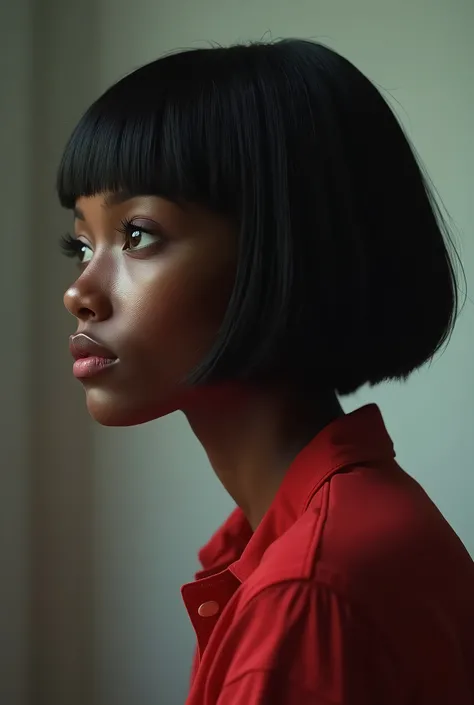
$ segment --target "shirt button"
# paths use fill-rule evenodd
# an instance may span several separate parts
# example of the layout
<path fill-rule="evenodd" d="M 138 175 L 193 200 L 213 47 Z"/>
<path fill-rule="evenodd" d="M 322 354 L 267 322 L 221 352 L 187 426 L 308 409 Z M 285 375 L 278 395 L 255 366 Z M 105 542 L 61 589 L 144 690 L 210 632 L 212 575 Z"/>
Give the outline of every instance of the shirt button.
<path fill-rule="evenodd" d="M 216 615 L 219 611 L 219 604 L 215 601 L 209 601 L 204 603 L 199 606 L 198 611 L 199 616 L 204 617 L 212 617 Z"/>

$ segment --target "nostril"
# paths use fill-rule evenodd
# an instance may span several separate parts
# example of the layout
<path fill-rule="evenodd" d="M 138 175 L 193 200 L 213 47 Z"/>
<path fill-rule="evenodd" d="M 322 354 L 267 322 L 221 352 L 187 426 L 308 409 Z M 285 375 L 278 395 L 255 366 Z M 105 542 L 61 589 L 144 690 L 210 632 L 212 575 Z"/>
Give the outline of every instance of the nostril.
<path fill-rule="evenodd" d="M 89 308 L 85 307 L 80 307 L 77 312 L 77 317 L 84 320 L 94 318 L 95 316 L 94 312 Z"/>

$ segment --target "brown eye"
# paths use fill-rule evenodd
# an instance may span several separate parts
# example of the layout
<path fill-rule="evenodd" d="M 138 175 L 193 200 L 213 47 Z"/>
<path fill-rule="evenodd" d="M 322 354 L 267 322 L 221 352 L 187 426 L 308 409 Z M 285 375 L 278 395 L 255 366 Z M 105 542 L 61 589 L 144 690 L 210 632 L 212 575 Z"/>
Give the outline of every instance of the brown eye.
<path fill-rule="evenodd" d="M 142 239 L 142 231 L 140 230 L 134 230 L 132 234 L 131 235 L 132 246 L 134 247 L 138 247 Z"/>
<path fill-rule="evenodd" d="M 125 242 L 123 250 L 134 251 L 143 249 L 152 245 L 155 245 L 161 241 L 161 235 L 151 233 L 144 229 L 132 224 L 127 227 L 125 234 Z"/>
<path fill-rule="evenodd" d="M 124 237 L 123 251 L 135 251 L 144 249 L 161 243 L 163 239 L 161 231 L 156 232 L 148 229 L 144 226 L 140 226 L 138 223 L 124 220 L 118 230 Z"/>

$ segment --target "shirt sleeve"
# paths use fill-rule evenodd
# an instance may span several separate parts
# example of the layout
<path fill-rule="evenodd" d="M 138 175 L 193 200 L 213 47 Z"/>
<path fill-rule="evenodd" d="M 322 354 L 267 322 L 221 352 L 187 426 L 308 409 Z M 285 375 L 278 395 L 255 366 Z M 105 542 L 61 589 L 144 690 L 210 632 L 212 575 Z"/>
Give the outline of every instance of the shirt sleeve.
<path fill-rule="evenodd" d="M 224 658 L 227 662 L 226 675 L 217 705 L 382 705 L 390 705 L 404 702 L 393 662 L 373 632 L 350 604 L 327 586 L 309 582 L 288 582 L 267 587 L 248 603 L 230 630 L 224 646 Z"/>

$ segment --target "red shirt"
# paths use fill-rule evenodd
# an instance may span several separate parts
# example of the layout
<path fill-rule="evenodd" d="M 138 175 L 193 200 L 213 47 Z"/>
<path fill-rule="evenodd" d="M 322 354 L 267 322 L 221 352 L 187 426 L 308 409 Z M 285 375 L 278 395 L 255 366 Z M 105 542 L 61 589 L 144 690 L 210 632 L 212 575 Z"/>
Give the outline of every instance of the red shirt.
<path fill-rule="evenodd" d="M 474 705 L 474 564 L 464 546 L 419 485 L 398 467 L 392 445 L 377 407 L 372 404 L 335 421 L 318 434 L 293 462 L 269 511 L 253 534 L 241 510 L 236 510 L 199 555 L 204 568 L 195 582 L 184 586 L 181 592 L 199 641 L 188 705 Z"/>

